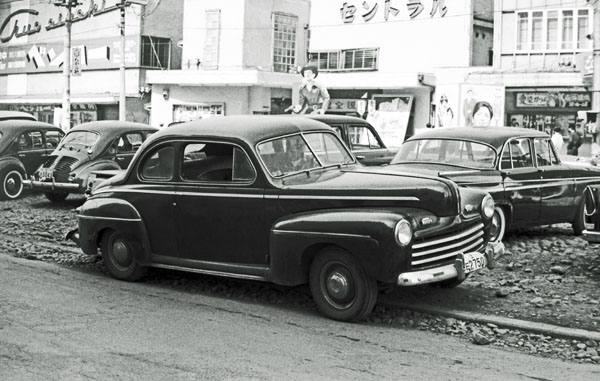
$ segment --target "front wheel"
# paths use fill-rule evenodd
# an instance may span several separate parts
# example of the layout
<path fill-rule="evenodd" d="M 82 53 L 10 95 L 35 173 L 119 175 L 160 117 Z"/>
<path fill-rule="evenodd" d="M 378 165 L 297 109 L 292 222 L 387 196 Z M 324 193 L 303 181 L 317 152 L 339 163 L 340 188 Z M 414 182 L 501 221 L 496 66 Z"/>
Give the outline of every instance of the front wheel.
<path fill-rule="evenodd" d="M 505 214 L 502 208 L 495 206 L 494 213 L 492 217 L 492 226 L 490 234 L 490 242 L 494 242 L 501 241 L 504 237 L 506 229 L 506 219 Z"/>
<path fill-rule="evenodd" d="M 136 244 L 128 239 L 122 234 L 116 231 L 109 231 L 102 237 L 101 250 L 103 259 L 111 275 L 117 279 L 129 281 L 136 281 L 145 276 L 146 268 L 138 264 L 136 260 L 136 255 L 138 248 Z"/>
<path fill-rule="evenodd" d="M 320 252 L 311 264 L 309 280 L 312 296 L 320 311 L 329 318 L 342 321 L 357 321 L 363 319 L 373 310 L 377 297 L 377 282 L 369 276 L 355 259 L 344 250 L 336 248 L 329 248 Z"/>
<path fill-rule="evenodd" d="M 21 196 L 24 187 L 23 184 L 23 173 L 17 169 L 6 169 L 1 172 L 0 177 L 1 184 L 0 193 L 0 200 L 12 200 L 16 199 Z"/>
<path fill-rule="evenodd" d="M 46 192 L 44 194 L 47 199 L 52 202 L 55 203 L 63 202 L 67 197 L 69 193 L 67 192 Z"/>

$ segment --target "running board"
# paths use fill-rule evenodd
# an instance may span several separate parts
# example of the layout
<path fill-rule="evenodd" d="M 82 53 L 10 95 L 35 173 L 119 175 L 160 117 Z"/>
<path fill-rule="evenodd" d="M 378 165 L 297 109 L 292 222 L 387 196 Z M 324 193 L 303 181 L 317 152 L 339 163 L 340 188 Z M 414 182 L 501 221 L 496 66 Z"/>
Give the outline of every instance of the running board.
<path fill-rule="evenodd" d="M 267 277 L 257 275 L 243 274 L 212 270 L 208 270 L 193 268 L 164 264 L 154 264 L 148 265 L 151 267 L 182 271 L 187 272 L 196 273 L 219 276 L 234 278 L 250 280 L 264 281 L 268 281 Z"/>

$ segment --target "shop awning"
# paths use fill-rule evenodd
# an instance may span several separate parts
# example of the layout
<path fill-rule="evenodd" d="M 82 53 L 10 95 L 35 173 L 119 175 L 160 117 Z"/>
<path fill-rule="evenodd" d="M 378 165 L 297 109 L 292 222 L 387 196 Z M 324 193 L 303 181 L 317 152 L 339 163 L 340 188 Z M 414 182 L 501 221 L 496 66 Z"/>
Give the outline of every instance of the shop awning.
<path fill-rule="evenodd" d="M 16 96 L 6 95 L 0 97 L 0 104 L 62 104 L 62 95 L 26 95 Z M 76 94 L 71 96 L 71 103 L 82 103 L 105 104 L 114 104 L 119 102 L 119 94 Z"/>

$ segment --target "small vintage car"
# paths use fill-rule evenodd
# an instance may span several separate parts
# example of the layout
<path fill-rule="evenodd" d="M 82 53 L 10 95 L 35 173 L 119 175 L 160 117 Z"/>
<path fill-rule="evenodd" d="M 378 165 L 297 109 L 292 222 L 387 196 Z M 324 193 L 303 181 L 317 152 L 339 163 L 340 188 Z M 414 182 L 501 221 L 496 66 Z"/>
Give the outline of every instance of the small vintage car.
<path fill-rule="evenodd" d="M 21 196 L 24 188 L 23 182 L 26 177 L 34 172 L 39 165 L 43 163 L 48 155 L 53 151 L 64 134 L 61 129 L 50 124 L 24 119 L 7 119 L 0 121 L 0 199 L 5 200 L 16 199 Z"/>
<path fill-rule="evenodd" d="M 338 133 L 360 163 L 367 166 L 376 166 L 388 164 L 397 152 L 399 148 L 391 148 L 386 146 L 374 127 L 365 120 L 357 117 L 350 116 L 323 114 L 308 114 L 302 116 L 325 123 L 334 129 Z"/>
<path fill-rule="evenodd" d="M 37 191 L 42 191 L 51 202 L 61 202 L 71 193 L 84 193 L 88 187 L 91 173 L 100 170 L 115 170 L 127 168 L 136 151 L 146 139 L 150 135 L 159 129 L 141 123 L 114 121 L 97 121 L 81 124 L 68 131 L 58 146 L 30 178 L 23 183 Z"/>
<path fill-rule="evenodd" d="M 0 121 L 9 120 L 22 120 L 37 121 L 37 119 L 31 114 L 24 112 L 18 111 L 14 111 L 0 110 Z"/>
<path fill-rule="evenodd" d="M 501 240 L 508 228 L 512 228 L 557 223 L 571 222 L 576 235 L 581 235 L 586 222 L 584 189 L 591 184 L 600 184 L 600 168 L 562 163 L 549 136 L 536 130 L 511 127 L 462 127 L 457 128 L 441 128 L 422 132 L 406 140 L 387 169 L 401 173 L 423 173 L 451 179 L 461 186 L 478 188 L 489 192 L 493 197 L 496 205 L 493 220 L 492 239 Z"/>
<path fill-rule="evenodd" d="M 495 258 L 503 253 L 502 243 L 488 244 L 494 205 L 491 196 L 480 190 L 460 188 L 447 179 L 410 174 L 404 175 L 358 164 L 336 132 L 325 124 L 310 119 L 291 116 L 228 116 L 183 123 L 157 132 L 144 143 L 127 170 L 105 181 L 95 189 L 79 209 L 77 230 L 68 234 L 86 254 L 95 255 L 99 248 L 110 274 L 119 279 L 133 281 L 142 277 L 147 266 L 273 282 L 290 286 L 308 283 L 318 308 L 328 317 L 345 321 L 359 320 L 369 314 L 377 300 L 378 283 L 406 286 L 431 283 L 452 287 L 463 281 L 469 272 L 493 266 Z"/>

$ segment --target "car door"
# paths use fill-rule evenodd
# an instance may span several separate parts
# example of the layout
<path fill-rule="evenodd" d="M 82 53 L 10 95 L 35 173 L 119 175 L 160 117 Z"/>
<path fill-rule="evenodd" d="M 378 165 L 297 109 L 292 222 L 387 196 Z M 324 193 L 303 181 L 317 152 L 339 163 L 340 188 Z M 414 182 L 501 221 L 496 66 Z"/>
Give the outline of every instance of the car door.
<path fill-rule="evenodd" d="M 541 198 L 540 187 L 540 173 L 535 165 L 532 154 L 533 150 L 532 143 L 529 138 L 517 138 L 510 140 L 504 145 L 501 156 L 500 169 L 504 174 L 504 180 L 503 182 L 506 200 L 512 205 L 512 224 L 517 226 L 535 222 L 539 219 Z"/>
<path fill-rule="evenodd" d="M 43 162 L 47 154 L 44 144 L 41 130 L 30 130 L 20 134 L 14 144 L 16 145 L 17 156 L 24 166 L 26 170 L 27 174 L 32 174 Z"/>
<path fill-rule="evenodd" d="M 574 217 L 575 208 L 573 204 L 575 187 L 575 181 L 571 172 L 568 168 L 562 166 L 550 142 L 550 138 L 535 138 L 534 142 L 535 156 L 541 179 L 540 187 L 541 197 L 540 222 L 544 222 L 551 223 L 557 221 L 564 221 L 570 219 L 569 215 Z"/>
<path fill-rule="evenodd" d="M 392 158 L 390 151 L 385 146 L 375 133 L 366 125 L 356 125 L 348 124 L 346 129 L 349 145 L 353 153 L 359 161 L 364 165 L 377 165 L 388 164 Z"/>
<path fill-rule="evenodd" d="M 251 265 L 265 265 L 268 260 L 268 231 L 265 227 L 264 214 L 264 193 L 263 186 L 257 186 L 256 171 L 247 154 L 240 146 L 224 142 L 199 140 L 186 142 L 182 148 L 179 162 L 180 181 L 176 186 L 175 209 L 180 251 L 182 259 L 202 262 L 199 266 L 204 267 L 211 266 L 207 263 Z"/>

